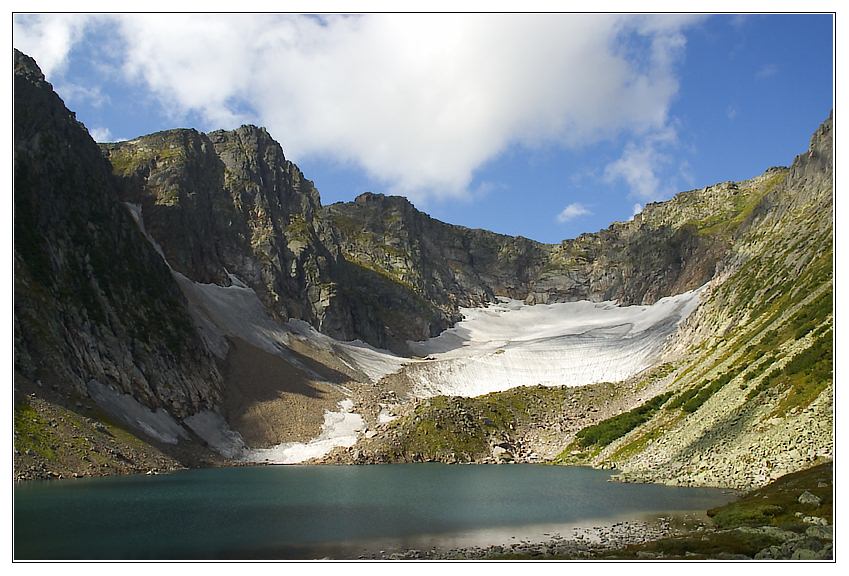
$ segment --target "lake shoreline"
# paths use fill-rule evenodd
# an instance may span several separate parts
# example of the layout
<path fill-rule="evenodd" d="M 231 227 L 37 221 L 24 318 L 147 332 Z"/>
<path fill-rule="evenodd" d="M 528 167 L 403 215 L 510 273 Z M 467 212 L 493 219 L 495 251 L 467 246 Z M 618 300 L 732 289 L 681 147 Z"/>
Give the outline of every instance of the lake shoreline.
<path fill-rule="evenodd" d="M 548 532 L 540 534 L 527 527 L 519 527 L 503 530 L 504 534 L 511 531 L 516 535 L 506 538 L 498 538 L 489 544 L 465 545 L 433 545 L 429 547 L 403 548 L 387 546 L 379 551 L 373 548 L 351 557 L 341 557 L 332 559 L 380 560 L 487 560 L 519 558 L 552 559 L 591 559 L 601 554 L 630 546 L 643 544 L 678 535 L 711 530 L 710 520 L 704 511 L 694 511 L 647 515 L 626 515 L 615 521 L 601 521 L 585 522 L 578 526 L 549 527 Z M 457 540 L 456 536 L 445 535 L 442 540 Z"/>
<path fill-rule="evenodd" d="M 403 554 L 412 549 L 434 551 L 434 555 L 457 555 L 456 550 L 500 546 L 508 551 L 513 543 L 548 543 L 552 538 L 602 543 L 665 534 L 646 530 L 641 521 L 680 512 L 697 513 L 732 500 L 729 495 L 713 489 L 681 488 L 607 482 L 610 472 L 585 468 L 535 465 L 491 466 L 450 466 L 436 463 L 387 466 L 260 466 L 188 470 L 167 474 L 19 484 L 15 488 L 16 553 L 24 557 L 98 559 L 166 558 L 177 559 L 282 559 L 383 557 L 382 552 Z M 580 537 L 570 529 L 581 528 Z"/>

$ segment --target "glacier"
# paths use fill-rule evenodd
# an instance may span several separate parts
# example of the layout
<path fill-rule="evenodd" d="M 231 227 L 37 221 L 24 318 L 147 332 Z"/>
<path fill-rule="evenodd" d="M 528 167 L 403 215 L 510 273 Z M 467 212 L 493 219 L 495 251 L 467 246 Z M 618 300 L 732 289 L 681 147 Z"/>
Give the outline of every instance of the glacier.
<path fill-rule="evenodd" d="M 462 309 L 464 320 L 435 338 L 408 344 L 413 352 L 426 360 L 406 367 L 405 372 L 411 383 L 414 395 L 421 397 L 440 395 L 476 396 L 520 386 L 580 386 L 598 382 L 623 380 L 653 365 L 676 328 L 697 306 L 702 288 L 662 299 L 650 306 L 620 306 L 611 301 L 596 303 L 585 301 L 549 304 L 527 305 L 520 301 L 504 299 L 486 308 Z"/>

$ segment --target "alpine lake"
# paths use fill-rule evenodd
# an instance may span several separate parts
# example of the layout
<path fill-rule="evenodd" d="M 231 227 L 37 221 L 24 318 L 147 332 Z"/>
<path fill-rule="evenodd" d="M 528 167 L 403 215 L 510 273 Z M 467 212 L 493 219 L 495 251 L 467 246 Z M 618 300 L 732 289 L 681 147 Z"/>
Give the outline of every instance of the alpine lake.
<path fill-rule="evenodd" d="M 707 510 L 735 499 L 727 490 L 610 482 L 611 471 L 586 468 L 528 464 L 494 465 L 395 464 L 366 466 L 261 466 L 186 470 L 164 475 L 144 475 L 20 483 L 14 488 L 14 554 L 16 559 L 110 559 L 133 560 L 174 559 L 348 559 L 379 550 L 482 545 L 516 542 L 517 538 L 539 538 L 576 527 Z"/>

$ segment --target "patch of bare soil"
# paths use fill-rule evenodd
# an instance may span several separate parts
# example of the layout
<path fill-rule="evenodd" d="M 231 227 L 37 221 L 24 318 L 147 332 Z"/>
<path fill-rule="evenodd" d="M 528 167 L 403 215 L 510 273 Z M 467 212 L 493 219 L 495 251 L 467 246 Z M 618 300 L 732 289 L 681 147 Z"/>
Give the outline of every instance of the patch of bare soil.
<path fill-rule="evenodd" d="M 283 358 L 260 349 L 238 338 L 232 338 L 230 350 L 222 367 L 225 395 L 223 408 L 230 426 L 241 434 L 247 445 L 254 448 L 264 448 L 286 442 L 307 441 L 319 435 L 326 410 L 337 410 L 337 403 L 345 397 L 337 382 L 344 379 L 344 375 L 331 371 L 306 357 L 293 353 L 293 359 L 299 366 Z"/>

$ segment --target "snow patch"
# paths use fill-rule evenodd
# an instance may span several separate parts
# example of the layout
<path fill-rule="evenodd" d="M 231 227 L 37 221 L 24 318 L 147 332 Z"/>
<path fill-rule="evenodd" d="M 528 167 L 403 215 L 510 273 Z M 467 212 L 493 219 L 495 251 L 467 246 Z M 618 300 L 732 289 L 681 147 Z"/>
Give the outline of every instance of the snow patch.
<path fill-rule="evenodd" d="M 190 309 L 205 341 L 213 352 L 221 358 L 225 358 L 228 348 L 225 336 L 237 337 L 264 351 L 280 356 L 319 381 L 323 379 L 291 353 L 289 347 L 292 337 L 307 342 L 317 349 L 330 352 L 351 368 L 362 373 L 375 382 L 389 373 L 397 372 L 408 360 L 384 350 L 380 350 L 360 341 L 342 342 L 320 333 L 304 321 L 292 319 L 284 324 L 279 323 L 270 317 L 253 289 L 248 287 L 234 275 L 230 274 L 232 285 L 225 287 L 214 284 L 198 283 L 175 271 L 174 276 L 190 303 Z"/>
<path fill-rule="evenodd" d="M 250 450 L 242 459 L 248 462 L 263 462 L 277 464 L 295 464 L 326 455 L 335 447 L 351 447 L 356 443 L 359 433 L 365 429 L 365 423 L 361 415 L 351 412 L 354 406 L 353 401 L 349 399 L 338 402 L 339 412 L 325 411 L 321 434 L 316 438 L 305 443 L 292 442 L 280 444 L 271 448 Z"/>
<path fill-rule="evenodd" d="M 586 301 L 533 306 L 514 300 L 504 300 L 486 308 L 462 309 L 464 320 L 437 337 L 426 341 L 408 343 L 413 353 L 431 359 L 406 368 L 416 396 L 450 395 L 475 396 L 520 386 L 542 385 L 551 386 L 567 385 L 577 386 L 606 381 L 621 381 L 648 367 L 655 361 L 678 326 L 698 305 L 700 289 L 662 299 L 650 306 L 618 306 L 613 302 L 594 303 Z"/>
<path fill-rule="evenodd" d="M 214 411 L 205 410 L 183 419 L 184 423 L 196 434 L 204 440 L 215 450 L 226 458 L 237 458 L 245 452 L 245 444 L 240 434 L 232 430 L 222 416 Z"/>
<path fill-rule="evenodd" d="M 87 387 L 90 396 L 103 410 L 121 420 L 132 428 L 136 429 L 157 440 L 167 444 L 175 444 L 181 439 L 189 438 L 185 430 L 166 410 L 160 408 L 153 411 L 136 400 L 130 395 L 117 391 L 93 379 L 88 382 Z"/>
<path fill-rule="evenodd" d="M 378 415 L 378 424 L 385 424 L 393 421 L 399 417 L 393 414 L 389 410 L 385 408 L 381 408 L 381 409 Z"/>
<path fill-rule="evenodd" d="M 130 213 L 137 226 L 142 233 L 151 245 L 162 258 L 166 265 L 171 268 L 167 260 L 161 247 L 146 230 L 143 219 L 142 208 L 140 204 L 125 202 L 124 204 Z"/>
<path fill-rule="evenodd" d="M 376 348 L 360 340 L 348 341 L 340 341 L 319 332 L 306 322 L 300 320 L 290 319 L 286 325 L 293 334 L 297 334 L 301 339 L 308 341 L 316 348 L 333 353 L 344 363 L 350 367 L 363 373 L 373 382 L 377 382 L 386 375 L 397 372 L 406 364 L 415 361 L 398 356 L 386 350 Z"/>

